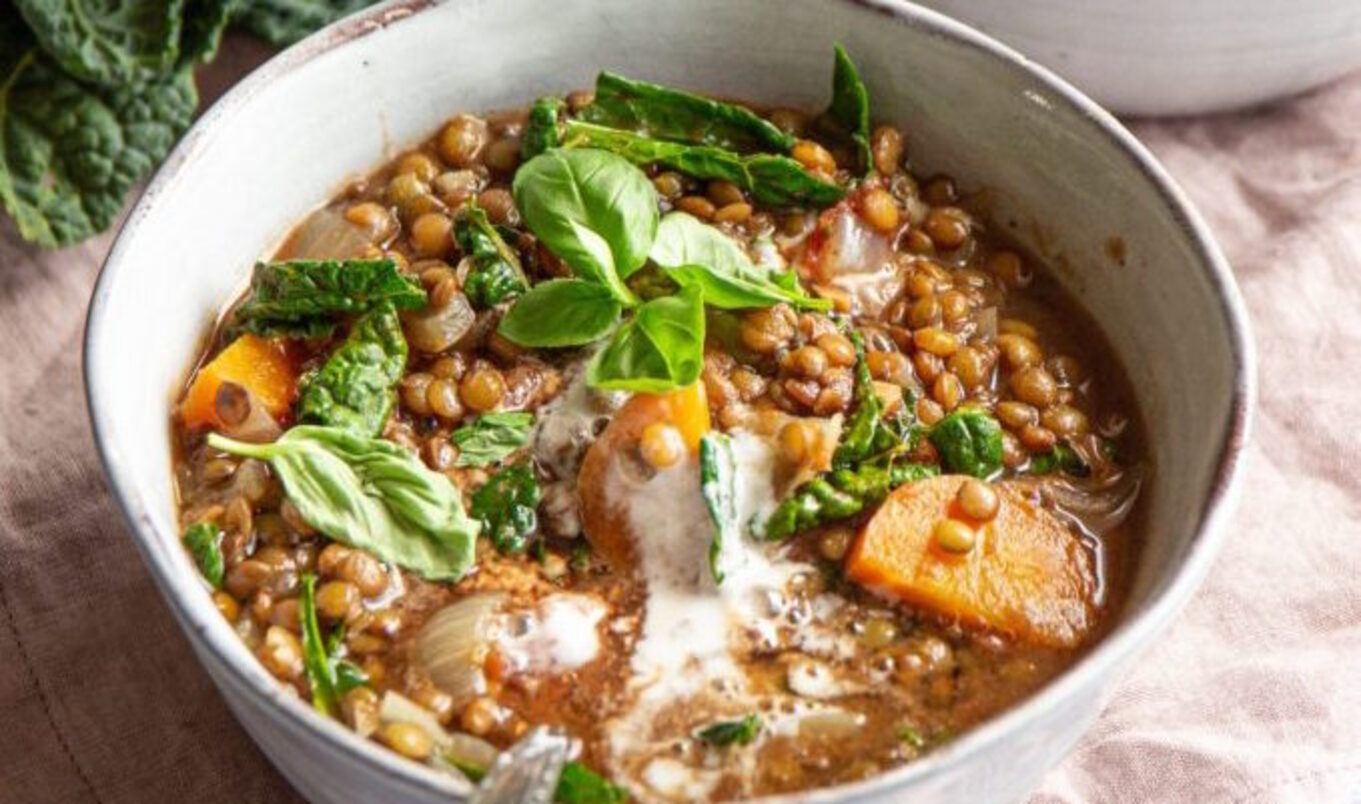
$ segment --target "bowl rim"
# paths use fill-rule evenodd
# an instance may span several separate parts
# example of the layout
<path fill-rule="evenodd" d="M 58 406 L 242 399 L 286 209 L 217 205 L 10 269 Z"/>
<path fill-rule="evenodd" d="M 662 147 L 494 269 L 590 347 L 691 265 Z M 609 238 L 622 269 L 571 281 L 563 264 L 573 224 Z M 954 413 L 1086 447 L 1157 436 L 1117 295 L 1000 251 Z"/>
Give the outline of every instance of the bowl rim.
<path fill-rule="evenodd" d="M 1109 113 L 1064 80 L 992 38 L 952 18 L 903 0 L 822 0 L 881 15 L 886 21 L 946 40 L 988 57 L 1013 75 L 1044 90 L 1078 114 L 1079 125 L 1112 148 L 1153 187 L 1168 214 L 1194 249 L 1196 267 L 1206 275 L 1227 326 L 1233 362 L 1231 407 L 1218 440 L 1213 481 L 1203 502 L 1185 559 L 1140 607 L 1128 610 L 1110 632 L 1077 661 L 1035 693 L 921 759 L 858 782 L 762 799 L 766 801 L 828 801 L 870 796 L 935 777 L 972 760 L 984 750 L 1022 732 L 1046 710 L 1092 686 L 1102 688 L 1114 669 L 1163 631 L 1201 583 L 1225 538 L 1225 522 L 1232 511 L 1256 405 L 1256 356 L 1247 311 L 1229 265 L 1209 229 L 1183 191 L 1143 145 Z M 121 225 L 95 283 L 87 313 L 82 362 L 87 409 L 99 458 L 110 488 L 151 576 L 195 648 L 206 651 L 227 672 L 216 681 L 235 689 L 299 740 L 321 739 L 329 751 L 342 753 L 404 787 L 452 795 L 466 794 L 470 788 L 453 777 L 397 756 L 319 713 L 282 689 L 248 654 L 243 658 L 239 638 L 210 605 L 191 603 L 169 557 L 154 549 L 155 530 L 146 500 L 124 470 L 128 462 L 111 440 L 117 425 L 104 405 L 102 354 L 113 345 L 100 335 L 109 316 L 110 288 L 117 273 L 130 269 L 123 259 L 130 237 L 154 211 L 158 198 L 177 181 L 181 169 L 211 144 L 216 125 L 246 104 L 263 86 L 332 50 L 437 5 L 469 4 L 477 0 L 388 0 L 324 28 L 258 66 L 201 115 L 176 145 Z"/>

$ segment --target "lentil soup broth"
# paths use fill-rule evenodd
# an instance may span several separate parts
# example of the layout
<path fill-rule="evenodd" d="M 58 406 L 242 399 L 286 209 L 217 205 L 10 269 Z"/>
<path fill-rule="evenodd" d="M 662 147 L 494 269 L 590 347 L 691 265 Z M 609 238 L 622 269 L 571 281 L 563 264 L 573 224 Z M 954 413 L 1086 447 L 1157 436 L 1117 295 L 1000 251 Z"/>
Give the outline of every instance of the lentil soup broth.
<path fill-rule="evenodd" d="M 653 162 L 640 162 L 663 223 L 677 210 L 718 233 L 770 276 L 798 276 L 782 300 L 742 307 L 705 306 L 699 382 L 631 392 L 593 381 L 590 360 L 606 361 L 614 345 L 524 346 L 499 326 L 528 288 L 582 274 L 519 206 L 531 111 L 455 116 L 434 136 L 351 185 L 292 232 L 272 261 L 387 261 L 422 299 L 400 310 L 402 346 L 375 436 L 415 456 L 425 473 L 449 484 L 480 529 L 469 568 L 437 579 L 317 515 L 274 458 L 210 445 L 209 431 L 252 445 L 270 444 L 297 425 L 330 423 L 309 401 L 368 314 L 353 306 L 333 313 L 334 326 L 259 323 L 253 303 L 268 290 L 257 281 L 214 331 L 172 421 L 181 522 L 222 614 L 278 681 L 357 731 L 412 759 L 471 776 L 535 725 L 558 726 L 580 742 L 580 765 L 643 800 L 733 799 L 851 782 L 908 762 L 1019 701 L 1069 666 L 1106 632 L 1119 608 L 1138 541 L 1140 479 L 1148 467 L 1134 395 L 1098 328 L 1032 257 L 1009 242 L 948 176 L 914 173 L 899 128 L 874 127 L 863 154 L 814 114 L 774 108 L 761 116 L 795 141 L 788 158 L 843 194 L 833 203 L 765 204 L 756 189 Z M 478 209 L 526 280 L 517 293 L 489 301 L 476 246 L 460 229 Z M 846 464 L 841 448 L 862 422 L 894 434 L 887 463 Z M 650 260 L 625 278 L 640 312 L 685 284 Z M 719 442 L 729 457 L 732 531 L 712 509 L 706 455 Z M 867 492 L 851 474 L 911 466 L 916 474 Z M 591 92 L 572 92 L 560 113 L 590 119 Z M 495 420 L 513 433 L 501 449 L 472 430 Z M 779 539 L 772 524 L 793 498 L 805 506 Z M 188 537 L 200 525 L 212 534 L 207 554 Z M 480 506 L 478 493 L 512 488 L 519 489 Z M 965 429 L 963 453 L 949 434 Z"/>

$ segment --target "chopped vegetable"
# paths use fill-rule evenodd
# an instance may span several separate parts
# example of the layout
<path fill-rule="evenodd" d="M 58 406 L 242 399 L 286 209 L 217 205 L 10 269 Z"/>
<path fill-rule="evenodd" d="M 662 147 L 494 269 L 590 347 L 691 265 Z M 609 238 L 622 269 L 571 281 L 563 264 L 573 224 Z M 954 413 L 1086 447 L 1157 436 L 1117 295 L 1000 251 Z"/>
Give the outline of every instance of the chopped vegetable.
<path fill-rule="evenodd" d="M 415 455 L 388 441 L 360 437 L 339 428 L 303 425 L 292 428 L 273 444 L 248 444 L 209 434 L 207 445 L 229 453 L 268 461 L 283 483 L 287 496 L 307 523 L 336 541 L 363 549 L 432 580 L 458 580 L 473 564 L 478 524 L 464 513 L 459 492 L 445 475 L 427 469 Z"/>
<path fill-rule="evenodd" d="M 698 379 L 702 370 L 705 324 L 703 293 L 699 288 L 685 288 L 678 294 L 652 300 L 640 306 L 630 320 L 616 330 L 614 335 L 588 367 L 587 382 L 596 388 L 658 393 L 690 385 Z"/>
<path fill-rule="evenodd" d="M 753 713 L 736 720 L 717 722 L 697 732 L 696 736 L 700 739 L 715 746 L 746 745 L 754 741 L 761 731 L 762 725 L 762 719 L 758 714 Z"/>
<path fill-rule="evenodd" d="M 836 44 L 834 57 L 833 94 L 830 104 L 816 122 L 819 127 L 833 135 L 850 141 L 856 149 L 859 161 L 860 175 L 866 175 L 873 165 L 871 154 L 869 95 L 856 67 L 841 44 Z"/>
<path fill-rule="evenodd" d="M 339 695 L 336 689 L 336 681 L 325 644 L 321 636 L 315 602 L 315 576 L 309 573 L 303 575 L 299 597 L 299 610 L 304 667 L 311 691 L 314 708 L 325 715 L 334 717 L 339 711 Z"/>
<path fill-rule="evenodd" d="M 510 248 L 489 221 L 486 213 L 471 199 L 454 224 L 454 237 L 462 253 L 473 262 L 463 285 L 463 291 L 474 307 L 480 309 L 490 307 L 527 290 L 528 284 L 516 252 Z"/>
<path fill-rule="evenodd" d="M 705 224 L 685 212 L 668 213 L 660 222 L 649 256 L 680 287 L 698 286 L 702 289 L 705 303 L 723 309 L 767 307 L 784 301 L 804 309 L 827 310 L 832 305 L 829 301 L 810 297 L 796 286 L 792 289 L 779 284 L 779 278 L 793 271 L 776 271 L 755 265 L 735 241 L 716 228 Z"/>
<path fill-rule="evenodd" d="M 908 419 L 910 405 L 900 405 L 900 415 L 890 419 L 884 417 L 885 407 L 869 371 L 861 335 L 853 331 L 850 335 L 856 353 L 854 395 L 855 409 L 844 430 L 841 442 L 833 456 L 833 466 L 837 468 L 849 468 L 860 462 L 886 456 L 909 449 L 914 445 L 915 434 Z"/>
<path fill-rule="evenodd" d="M 975 409 L 963 409 L 950 414 L 939 421 L 930 431 L 929 438 L 940 454 L 946 471 L 967 474 L 980 478 L 990 477 L 1002 469 L 1002 432 L 999 423 L 988 413 Z"/>
<path fill-rule="evenodd" d="M 613 784 L 578 761 L 570 761 L 563 767 L 553 799 L 559 804 L 618 804 L 629 800 L 628 792 L 622 788 Z"/>
<path fill-rule="evenodd" d="M 946 619 L 997 630 L 1040 646 L 1070 648 L 1080 643 L 1094 623 L 1096 584 L 1091 558 L 1079 539 L 1051 514 L 1031 504 L 1023 494 L 1003 484 L 998 488 L 1002 504 L 996 517 L 986 523 L 960 519 L 974 528 L 975 544 L 966 553 L 947 553 L 932 537 L 938 521 L 962 518 L 955 501 L 960 487 L 970 478 L 951 474 L 906 486 L 890 495 L 856 540 L 845 563 L 846 576 L 871 590 L 925 610 Z"/>
<path fill-rule="evenodd" d="M 395 389 L 405 370 L 408 351 L 400 320 L 391 302 L 383 302 L 355 322 L 345 340 L 329 357 L 319 371 L 303 376 L 298 409 L 300 421 L 347 429 L 360 436 L 375 436 L 381 433 L 395 405 Z"/>
<path fill-rule="evenodd" d="M 183 542 L 193 557 L 205 579 L 213 588 L 219 588 L 222 584 L 224 572 L 224 560 L 221 548 L 223 536 L 222 529 L 212 522 L 200 521 L 189 526 L 183 536 Z"/>
<path fill-rule="evenodd" d="M 537 100 L 531 109 L 521 139 L 521 158 L 527 161 L 552 148 L 558 147 L 560 143 L 559 120 L 565 104 L 559 97 L 545 97 Z"/>
<path fill-rule="evenodd" d="M 764 525 L 763 537 L 770 540 L 779 540 L 808 529 L 850 517 L 872 508 L 880 502 L 895 488 L 935 476 L 939 470 L 931 464 L 899 463 L 883 467 L 870 463 L 863 463 L 853 468 L 841 468 L 826 472 L 799 486 L 794 493 L 779 504 Z"/>
<path fill-rule="evenodd" d="M 340 316 L 360 315 L 389 301 L 396 309 L 417 309 L 426 305 L 426 294 L 416 279 L 401 273 L 392 260 L 296 260 L 256 264 L 247 301 L 235 310 L 233 318 L 235 328 L 259 334 L 280 334 L 296 337 L 325 337 L 333 332 Z"/>
<path fill-rule="evenodd" d="M 224 382 L 231 382 L 247 390 L 277 420 L 289 412 L 296 394 L 296 369 L 282 341 L 244 334 L 227 346 L 211 361 L 198 369 L 181 406 L 181 414 L 186 425 L 192 428 L 223 427 L 217 415 L 216 402 L 219 389 Z"/>
<path fill-rule="evenodd" d="M 531 537 L 537 529 L 537 506 L 541 498 L 541 492 L 531 463 L 526 461 L 500 470 L 472 495 L 470 510 L 471 515 L 482 523 L 482 531 L 502 553 L 521 553 L 528 547 Z"/>
<path fill-rule="evenodd" d="M 715 584 L 721 584 L 725 577 L 720 565 L 720 558 L 725 540 L 740 538 L 736 506 L 735 473 L 736 469 L 730 441 L 726 435 L 719 433 L 709 433 L 701 438 L 699 448 L 700 474 L 700 487 L 703 498 L 714 523 L 714 533 L 708 554 L 710 569 Z"/>
<path fill-rule="evenodd" d="M 625 77 L 609 72 L 601 72 L 597 77 L 593 102 L 580 112 L 580 118 L 590 123 L 629 130 L 647 137 L 716 147 L 739 152 L 766 151 L 787 154 L 797 139 L 747 108 L 671 88 Z"/>
<path fill-rule="evenodd" d="M 486 466 L 503 460 L 526 443 L 534 420 L 533 414 L 525 412 L 492 412 L 483 414 L 472 422 L 464 425 L 453 432 L 452 439 L 460 451 L 454 465 L 463 467 L 472 466 Z"/>

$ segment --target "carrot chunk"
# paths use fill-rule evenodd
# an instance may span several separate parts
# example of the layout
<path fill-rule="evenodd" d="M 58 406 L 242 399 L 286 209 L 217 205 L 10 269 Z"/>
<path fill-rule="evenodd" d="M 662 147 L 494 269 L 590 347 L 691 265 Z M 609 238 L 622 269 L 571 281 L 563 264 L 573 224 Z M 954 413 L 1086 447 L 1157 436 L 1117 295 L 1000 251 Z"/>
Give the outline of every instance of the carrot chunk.
<path fill-rule="evenodd" d="M 586 453 L 578 478 L 578 490 L 583 531 L 591 545 L 612 567 L 625 568 L 631 565 L 634 539 L 622 500 L 612 498 L 609 487 L 611 474 L 625 469 L 618 464 L 635 455 L 643 429 L 654 423 L 665 423 L 677 428 L 692 456 L 697 452 L 700 440 L 710 429 L 709 409 L 703 383 L 699 383 L 662 394 L 636 394 L 614 416 L 609 425 Z"/>
<path fill-rule="evenodd" d="M 282 341 L 246 334 L 239 337 L 224 349 L 210 362 L 200 367 L 192 381 L 181 407 L 184 423 L 190 427 L 218 427 L 215 401 L 218 390 L 223 382 L 231 382 L 242 386 L 256 398 L 276 420 L 288 412 L 297 395 L 295 367 Z"/>
<path fill-rule="evenodd" d="M 997 487 L 1000 504 L 995 518 L 985 522 L 970 519 L 955 501 L 961 486 L 972 478 L 951 474 L 903 486 L 891 494 L 858 537 L 846 560 L 846 575 L 868 589 L 925 610 L 940 617 L 1002 632 L 1039 646 L 1070 648 L 1080 643 L 1094 622 L 1096 583 L 1092 560 L 1075 535 L 1050 513 L 1032 504 L 1018 491 L 1002 484 Z M 973 527 L 973 545 L 940 544 L 936 526 L 947 518 Z"/>

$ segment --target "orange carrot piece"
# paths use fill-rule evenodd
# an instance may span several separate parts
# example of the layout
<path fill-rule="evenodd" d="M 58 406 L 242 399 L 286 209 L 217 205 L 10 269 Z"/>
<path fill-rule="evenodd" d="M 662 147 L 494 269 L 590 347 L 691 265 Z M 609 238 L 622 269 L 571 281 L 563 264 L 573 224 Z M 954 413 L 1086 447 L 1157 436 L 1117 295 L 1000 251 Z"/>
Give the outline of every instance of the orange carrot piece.
<path fill-rule="evenodd" d="M 942 618 L 1009 634 L 1026 642 L 1047 647 L 1070 648 L 1079 644 L 1094 623 L 1096 582 L 1092 561 L 1076 535 L 1048 512 L 1035 506 L 1018 491 L 1000 483 L 996 486 L 1001 502 L 997 516 L 989 522 L 969 521 L 954 501 L 960 486 L 970 478 L 951 474 L 906 485 L 891 494 L 860 534 L 846 560 L 846 576 L 874 592 L 916 606 Z M 976 538 L 973 548 L 964 554 L 949 553 L 934 542 L 934 525 L 947 516 L 974 526 Z"/>
<path fill-rule="evenodd" d="M 192 427 L 220 427 L 216 414 L 215 401 L 218 389 L 223 382 L 231 382 L 242 386 L 252 393 L 276 420 L 288 412 L 297 395 L 296 370 L 283 341 L 246 334 L 239 337 L 219 353 L 213 360 L 199 368 L 192 381 L 180 408 L 185 425 Z"/>

